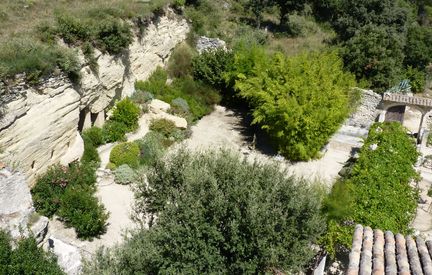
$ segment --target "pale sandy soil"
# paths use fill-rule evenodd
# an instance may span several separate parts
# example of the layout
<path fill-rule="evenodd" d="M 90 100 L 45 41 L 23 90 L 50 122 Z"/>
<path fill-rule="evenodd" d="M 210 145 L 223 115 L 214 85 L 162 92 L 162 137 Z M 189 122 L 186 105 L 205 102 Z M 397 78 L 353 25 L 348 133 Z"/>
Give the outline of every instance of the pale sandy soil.
<path fill-rule="evenodd" d="M 211 148 L 228 148 L 242 153 L 252 158 L 264 161 L 275 160 L 288 169 L 288 173 L 314 181 L 317 180 L 321 181 L 327 185 L 331 185 L 338 175 L 338 173 L 350 156 L 352 150 L 361 146 L 361 139 L 355 137 L 344 135 L 341 131 L 332 137 L 329 143 L 327 151 L 321 159 L 305 162 L 291 163 L 279 156 L 266 145 L 260 145 L 260 137 L 257 138 L 257 145 L 254 151 L 252 147 L 252 137 L 242 120 L 241 116 L 233 111 L 217 105 L 215 111 L 209 115 L 201 119 L 196 125 L 192 127 L 192 137 L 184 142 L 187 147 L 193 150 L 203 150 Z"/>

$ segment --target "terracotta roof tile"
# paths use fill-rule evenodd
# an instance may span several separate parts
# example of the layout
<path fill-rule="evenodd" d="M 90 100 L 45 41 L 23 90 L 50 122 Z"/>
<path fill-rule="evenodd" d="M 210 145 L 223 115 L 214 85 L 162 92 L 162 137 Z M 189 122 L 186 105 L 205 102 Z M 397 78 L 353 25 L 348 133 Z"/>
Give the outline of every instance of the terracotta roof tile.
<path fill-rule="evenodd" d="M 422 238 L 409 236 L 405 237 L 399 233 L 395 235 L 389 231 L 384 233 L 380 230 L 373 230 L 369 227 L 365 227 L 357 225 L 354 232 L 352 249 L 350 254 L 347 275 L 397 275 L 424 275 L 432 275 L 432 241 L 425 242 Z"/>

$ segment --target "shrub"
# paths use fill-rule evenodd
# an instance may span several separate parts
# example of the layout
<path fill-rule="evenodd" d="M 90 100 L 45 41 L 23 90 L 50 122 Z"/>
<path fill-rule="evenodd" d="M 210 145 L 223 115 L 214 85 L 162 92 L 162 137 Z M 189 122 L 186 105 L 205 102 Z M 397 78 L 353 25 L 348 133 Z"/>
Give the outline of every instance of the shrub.
<path fill-rule="evenodd" d="M 106 228 L 106 222 L 108 218 L 108 215 L 105 210 L 104 206 L 99 203 L 97 198 L 95 198 L 89 190 L 80 186 L 73 186 L 68 188 L 64 194 L 61 201 L 61 206 L 58 211 L 58 215 L 65 221 L 66 225 L 74 227 L 78 237 L 85 239 L 90 239 L 95 236 L 97 236 L 105 232 Z"/>
<path fill-rule="evenodd" d="M 121 122 L 109 120 L 104 125 L 102 129 L 103 131 L 103 136 L 105 141 L 109 143 L 111 142 L 122 141 L 126 141 L 126 139 L 125 135 L 127 131 L 127 126 Z"/>
<path fill-rule="evenodd" d="M 144 165 L 149 166 L 153 165 L 158 159 L 162 157 L 166 148 L 168 147 L 166 141 L 164 143 L 165 137 L 159 133 L 151 131 L 147 134 L 142 139 L 137 141 L 140 149 L 140 164 Z"/>
<path fill-rule="evenodd" d="M 87 129 L 83 131 L 82 136 L 88 138 L 89 141 L 96 147 L 105 144 L 103 132 L 104 131 L 100 128 L 94 126 L 92 127 Z"/>
<path fill-rule="evenodd" d="M 68 226 L 74 226 L 79 238 L 87 238 L 95 236 L 103 232 L 107 215 L 104 209 L 92 195 L 95 191 L 96 174 L 94 165 L 85 162 L 79 163 L 75 162 L 66 167 L 58 165 L 50 167 L 46 173 L 37 179 L 36 184 L 31 191 L 35 207 L 38 212 L 46 216 L 51 217 L 56 214 L 62 218 Z"/>
<path fill-rule="evenodd" d="M 192 74 L 192 60 L 195 53 L 193 49 L 189 45 L 185 43 L 180 43 L 174 50 L 170 58 L 168 63 L 168 67 L 167 71 L 171 78 L 177 78 L 186 76 Z"/>
<path fill-rule="evenodd" d="M 161 118 L 163 119 L 156 119 L 152 120 L 150 126 L 150 130 L 153 131 L 157 132 L 161 134 L 166 138 L 168 138 L 172 136 L 178 129 L 177 129 L 175 124 L 173 121 L 165 119 Z"/>
<path fill-rule="evenodd" d="M 12 249 L 10 243 L 11 243 L 11 239 L 9 235 L 5 232 L 1 230 L 0 231 L 0 274 L 4 275 L 8 274 L 8 266 L 12 252 Z"/>
<path fill-rule="evenodd" d="M 221 99 L 219 93 L 210 87 L 198 81 L 194 81 L 191 77 L 186 77 L 174 79 L 173 83 L 170 86 L 166 85 L 167 75 L 162 69 L 157 69 L 146 82 L 138 81 L 135 86 L 137 90 L 147 91 L 153 94 L 156 98 L 166 102 L 170 102 L 177 98 L 182 98 L 188 102 L 192 116 L 192 120 L 199 119 L 213 110 L 213 105 L 219 103 Z"/>
<path fill-rule="evenodd" d="M 349 113 L 349 91 L 355 84 L 354 77 L 350 74 L 344 72 L 341 59 L 333 52 L 311 53 L 299 55 L 288 59 L 281 54 L 276 54 L 270 63 L 263 67 L 259 59 L 253 69 L 245 68 L 246 72 L 250 70 L 249 77 L 240 73 L 235 86 L 239 93 L 252 107 L 253 123 L 261 126 L 274 141 L 280 153 L 291 160 L 306 160 L 318 157 L 320 151 L 330 137 L 339 127 Z"/>
<path fill-rule="evenodd" d="M 411 233 L 410 224 L 416 212 L 418 192 L 409 185 L 411 180 L 418 180 L 418 175 L 413 166 L 417 162 L 418 153 L 412 139 L 407 136 L 405 128 L 398 123 L 377 123 L 372 126 L 360 152 L 360 156 L 352 168 L 348 176 L 337 182 L 325 204 L 325 208 L 329 214 L 329 232 L 324 242 L 328 251 L 334 253 L 336 245 L 342 245 L 350 248 L 354 225 L 358 224 L 405 234 Z M 375 150 L 371 149 L 373 145 L 377 145 Z"/>
<path fill-rule="evenodd" d="M 153 94 L 153 95 L 158 96 L 164 94 L 165 90 L 167 90 L 167 86 L 166 84 L 168 76 L 167 72 L 162 68 L 158 66 L 155 71 L 151 74 L 147 81 L 140 81 L 136 82 L 135 86 L 136 90 L 147 91 Z"/>
<path fill-rule="evenodd" d="M 108 162 L 105 168 L 113 171 L 118 167 L 116 165 L 110 162 Z"/>
<path fill-rule="evenodd" d="M 127 185 L 132 183 L 135 177 L 135 173 L 134 170 L 127 165 L 125 164 L 121 165 L 114 171 L 115 178 L 115 182 L 118 184 Z"/>
<path fill-rule="evenodd" d="M 48 217 L 52 217 L 56 213 L 60 206 L 61 197 L 69 183 L 68 179 L 67 168 L 59 165 L 54 165 L 49 168 L 45 174 L 37 178 L 35 186 L 31 189 L 32 197 L 35 209 L 41 214 Z"/>
<path fill-rule="evenodd" d="M 410 80 L 410 84 L 413 92 L 416 93 L 421 93 L 423 92 L 426 85 L 426 73 L 410 66 L 406 69 L 405 74 L 405 78 L 409 80 Z"/>
<path fill-rule="evenodd" d="M 132 33 L 128 24 L 119 19 L 108 17 L 99 22 L 95 39 L 96 39 L 96 43 L 102 51 L 106 51 L 112 54 L 118 54 L 128 47 L 132 40 Z"/>
<path fill-rule="evenodd" d="M 140 114 L 140 108 L 133 102 L 128 98 L 125 98 L 116 104 L 111 117 L 110 118 L 111 121 L 115 121 L 123 124 L 127 127 L 125 129 L 128 131 L 133 131 L 137 129 L 139 125 L 138 126 L 138 122 Z"/>
<path fill-rule="evenodd" d="M 38 247 L 34 238 L 28 238 L 19 240 L 16 244 L 16 248 L 12 250 L 11 246 L 10 237 L 2 231 L 0 231 L 0 274 L 44 274 L 51 275 L 64 274 L 63 272 L 57 264 L 56 258 L 51 254 L 43 251 L 42 247 Z"/>
<path fill-rule="evenodd" d="M 136 103 L 139 104 L 144 104 L 154 99 L 154 95 L 152 93 L 145 91 L 140 90 L 136 90 L 131 97 L 131 100 Z"/>
<path fill-rule="evenodd" d="M 233 52 L 228 52 L 222 49 L 218 49 L 211 51 L 206 51 L 199 55 L 194 58 L 192 62 L 193 66 L 193 74 L 195 78 L 203 81 L 214 87 L 222 89 L 226 87 L 225 82 L 224 75 L 233 62 L 234 54 Z"/>
<path fill-rule="evenodd" d="M 112 150 L 110 154 L 110 161 L 118 167 L 121 165 L 126 164 L 133 168 L 137 167 L 139 163 L 139 158 L 140 150 L 138 144 L 137 144 L 133 142 L 124 142 L 126 143 L 121 143 L 115 146 Z"/>
<path fill-rule="evenodd" d="M 57 22 L 57 26 L 56 30 L 58 34 L 66 43 L 71 44 L 75 44 L 81 41 L 85 41 L 89 39 L 91 34 L 88 26 L 77 18 L 63 14 L 56 17 Z"/>
<path fill-rule="evenodd" d="M 99 164 L 100 163 L 100 159 L 99 154 L 96 148 L 96 147 L 90 137 L 83 135 L 84 147 L 84 151 L 83 155 L 81 159 L 81 162 L 86 163 L 95 163 L 95 165 Z"/>
<path fill-rule="evenodd" d="M 100 253 L 98 258 L 92 262 L 93 267 L 87 270 L 89 274 L 110 272 L 116 274 L 123 272 L 127 274 L 153 274 L 164 273 L 187 274 L 259 274 L 274 270 L 290 274 L 302 269 L 314 255 L 311 246 L 326 228 L 322 227 L 324 220 L 320 212 L 321 194 L 316 188 L 305 182 L 286 177 L 285 173 L 275 164 L 252 163 L 233 153 L 225 151 L 213 151 L 197 154 L 193 154 L 180 150 L 172 155 L 169 161 L 160 161 L 147 173 L 148 183 L 144 181 L 140 183 L 136 193 L 138 202 L 135 209 L 138 216 L 155 214 L 158 218 L 149 230 L 140 229 L 120 247 L 108 253 Z"/>
<path fill-rule="evenodd" d="M 77 58 L 73 51 L 56 45 L 45 45 L 37 41 L 22 39 L 13 39 L 0 45 L 0 79 L 4 79 L 13 77 L 19 73 L 25 73 L 27 80 L 33 83 L 37 83 L 40 78 L 51 75 L 58 67 L 74 81 L 78 79 L 79 75 L 80 66 Z"/>
<path fill-rule="evenodd" d="M 46 173 L 38 178 L 35 185 L 31 191 L 35 209 L 41 214 L 45 216 L 50 217 L 57 212 L 61 204 L 62 197 L 66 189 L 71 185 L 78 185 L 86 187 L 93 187 L 96 180 L 95 170 L 93 166 L 86 164 L 72 163 L 70 167 L 66 167 L 58 165 L 51 166 Z"/>

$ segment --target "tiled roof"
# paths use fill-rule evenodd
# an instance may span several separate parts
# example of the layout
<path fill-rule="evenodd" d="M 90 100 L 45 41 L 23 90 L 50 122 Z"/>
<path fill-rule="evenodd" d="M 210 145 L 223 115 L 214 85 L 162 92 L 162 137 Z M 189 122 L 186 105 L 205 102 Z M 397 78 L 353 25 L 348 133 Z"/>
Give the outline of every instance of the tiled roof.
<path fill-rule="evenodd" d="M 394 93 L 385 93 L 383 97 L 383 100 L 392 102 L 408 104 L 409 105 L 415 105 L 419 106 L 432 107 L 432 99 L 414 96 L 410 96 L 402 94 Z"/>
<path fill-rule="evenodd" d="M 410 236 L 405 237 L 399 233 L 395 235 L 389 231 L 373 230 L 369 227 L 365 227 L 357 225 L 354 232 L 352 249 L 349 258 L 349 265 L 346 275 L 367 275 L 371 274 L 378 275 L 384 274 L 393 275 L 407 275 L 411 274 L 418 275 L 432 275 L 432 241 L 425 242 L 421 237 L 414 238 Z"/>

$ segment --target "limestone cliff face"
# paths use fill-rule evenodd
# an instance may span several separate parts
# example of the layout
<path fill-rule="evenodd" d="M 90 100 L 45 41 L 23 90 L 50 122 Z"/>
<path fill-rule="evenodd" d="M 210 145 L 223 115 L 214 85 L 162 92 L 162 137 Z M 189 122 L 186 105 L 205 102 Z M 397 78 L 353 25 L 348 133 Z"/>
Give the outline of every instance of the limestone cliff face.
<path fill-rule="evenodd" d="M 82 62 L 81 77 L 80 83 L 74 85 L 64 76 L 54 76 L 44 81 L 39 86 L 35 87 L 18 80 L 16 85 L 10 88 L 16 96 L 3 106 L 4 110 L 4 116 L 0 121 L 0 160 L 17 165 L 19 169 L 25 173 L 31 186 L 37 176 L 45 171 L 48 166 L 60 162 L 64 164 L 79 158 L 83 151 L 83 144 L 77 128 L 85 128 L 94 125 L 101 126 L 105 119 L 105 112 L 116 100 L 133 94 L 135 80 L 145 80 L 160 65 L 164 64 L 174 47 L 186 38 L 189 28 L 186 21 L 180 18 L 171 11 L 167 11 L 165 15 L 153 21 L 146 29 L 144 35 L 139 38 L 135 36 L 134 40 L 125 54 L 116 57 L 96 52 L 98 67 L 98 72 L 93 72 L 80 54 Z"/>

